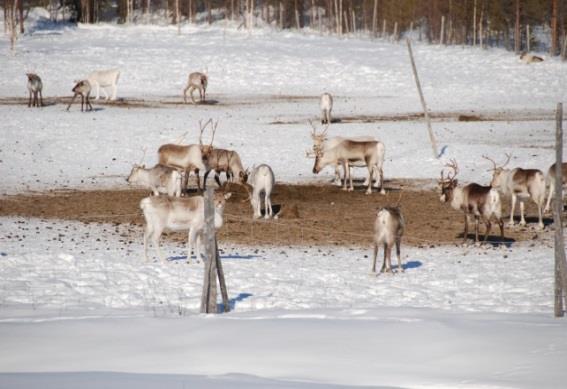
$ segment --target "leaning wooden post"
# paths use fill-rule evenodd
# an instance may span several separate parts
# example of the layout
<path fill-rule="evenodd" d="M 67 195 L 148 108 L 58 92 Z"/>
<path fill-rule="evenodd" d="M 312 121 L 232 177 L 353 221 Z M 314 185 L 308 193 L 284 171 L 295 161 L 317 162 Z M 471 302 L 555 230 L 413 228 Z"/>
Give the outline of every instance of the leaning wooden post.
<path fill-rule="evenodd" d="M 215 254 L 216 266 L 219 282 L 220 289 L 223 302 L 224 312 L 229 312 L 230 308 L 227 289 L 225 281 L 223 268 L 218 249 L 218 244 L 215 236 Z"/>
<path fill-rule="evenodd" d="M 563 138 L 562 124 L 563 114 L 563 108 L 562 103 L 558 103 L 556 115 L 556 144 L 555 183 L 556 181 L 555 190 L 554 215 L 555 237 L 555 298 L 554 311 L 555 317 L 564 317 L 564 294 L 567 287 L 567 266 L 565 254 L 565 250 L 563 237 L 562 218 L 563 205 L 562 196 L 562 160 Z"/>
<path fill-rule="evenodd" d="M 411 43 L 409 37 L 407 40 L 407 44 L 410 58 L 414 77 L 420 98 L 426 121 L 430 140 L 432 147 L 434 158 L 439 158 L 439 155 L 437 151 L 437 146 L 435 138 L 432 130 L 430 118 L 428 110 L 424 97 L 420 83 L 414 59 L 412 51 Z"/>
<path fill-rule="evenodd" d="M 217 273 L 216 247 L 215 240 L 213 189 L 208 187 L 204 196 L 205 224 L 203 234 L 205 249 L 206 260 L 205 264 L 204 279 L 200 312 L 203 313 L 217 313 L 217 285 L 216 281 Z"/>

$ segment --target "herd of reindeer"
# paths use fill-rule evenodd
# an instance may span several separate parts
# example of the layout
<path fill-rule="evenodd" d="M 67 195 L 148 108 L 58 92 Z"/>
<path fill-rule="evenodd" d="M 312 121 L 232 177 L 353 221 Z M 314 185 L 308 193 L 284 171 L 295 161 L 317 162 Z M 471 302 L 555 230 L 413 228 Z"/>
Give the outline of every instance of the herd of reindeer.
<path fill-rule="evenodd" d="M 237 152 L 213 147 L 214 137 L 218 123 L 210 119 L 203 124 L 200 120 L 199 144 L 181 145 L 181 141 L 162 145 L 158 150 L 158 164 L 151 168 L 135 163 L 127 180 L 131 184 L 142 186 L 151 190 L 152 195 L 141 200 L 140 205 L 145 219 L 144 240 L 144 258 L 148 260 L 148 242 L 152 243 L 160 260 L 165 263 L 166 258 L 160 250 L 159 241 L 164 230 L 188 231 L 188 262 L 195 247 L 197 261 L 201 257 L 200 248 L 204 225 L 204 199 L 203 195 L 187 196 L 189 174 L 196 175 L 197 189 L 201 193 L 205 189 L 208 175 L 212 170 L 219 189 L 214 194 L 214 223 L 216 230 L 222 226 L 225 203 L 232 194 L 224 190 L 228 182 L 243 186 L 248 194 L 255 219 L 262 217 L 262 196 L 264 200 L 264 218 L 273 218 L 271 198 L 275 183 L 274 171 L 265 163 L 245 170 Z M 484 242 L 489 237 L 493 221 L 499 225 L 501 239 L 504 238 L 501 195 L 512 197 L 509 224 L 513 227 L 516 202 L 520 203 L 520 225 L 525 225 L 525 201 L 531 199 L 538 207 L 538 228 L 543 229 L 543 213 L 548 212 L 555 189 L 555 163 L 550 167 L 546 176 L 540 169 L 506 168 L 512 156 L 508 153 L 506 161 L 500 165 L 487 156 L 482 156 L 492 163 L 492 180 L 488 186 L 472 183 L 462 186 L 457 183 L 458 163 L 454 160 L 444 166 L 449 169 L 447 176 L 442 169 L 439 184 L 442 193 L 439 200 L 464 213 L 464 241 L 468 239 L 469 220 L 474 218 L 475 228 L 474 241 L 479 242 L 479 222 L 485 223 Z M 305 155 L 315 160 L 312 172 L 316 174 L 330 164 L 335 170 L 335 183 L 347 191 L 354 191 L 350 167 L 367 167 L 368 175 L 363 185 L 367 186 L 366 194 L 372 194 L 372 187 L 378 188 L 380 194 L 385 194 L 383 171 L 385 148 L 383 143 L 373 137 L 327 137 L 327 131 L 332 121 L 333 98 L 328 92 L 320 97 L 321 120 L 324 130 L 319 132 L 310 120 L 313 147 Z M 371 272 L 376 275 L 376 262 L 379 248 L 384 247 L 384 257 L 381 272 L 392 272 L 391 254 L 395 245 L 399 272 L 403 271 L 400 250 L 405 224 L 401 208 L 397 205 L 378 208 L 374 225 L 374 248 Z M 92 110 L 90 95 L 94 87 L 97 101 L 102 88 L 106 100 L 115 100 L 120 72 L 117 68 L 92 72 L 86 79 L 77 81 L 72 90 L 74 94 L 67 108 L 68 111 L 77 96 L 81 96 L 81 109 Z M 204 72 L 192 72 L 183 91 L 183 100 L 187 104 L 187 92 L 195 105 L 194 90 L 199 91 L 199 102 L 205 102 L 208 77 Z M 43 106 L 42 81 L 38 75 L 27 72 L 29 97 L 28 106 Z M 212 136 L 209 144 L 203 144 L 203 132 L 210 127 Z M 567 163 L 562 163 L 562 186 L 567 183 Z M 220 175 L 224 172 L 227 180 L 223 186 L 220 181 Z M 202 187 L 198 172 L 204 172 Z M 340 178 L 340 166 L 344 174 Z"/>

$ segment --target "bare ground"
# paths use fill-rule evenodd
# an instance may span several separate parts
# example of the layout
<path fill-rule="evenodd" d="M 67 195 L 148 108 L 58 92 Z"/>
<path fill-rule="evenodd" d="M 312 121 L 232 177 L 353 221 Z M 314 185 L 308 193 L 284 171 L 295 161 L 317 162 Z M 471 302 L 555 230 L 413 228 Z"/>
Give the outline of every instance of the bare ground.
<path fill-rule="evenodd" d="M 278 219 L 253 221 L 251 208 L 241 187 L 230 184 L 228 189 L 235 194 L 229 201 L 225 210 L 225 224 L 220 231 L 219 239 L 241 244 L 314 245 L 343 245 L 368 246 L 372 241 L 372 233 L 376 208 L 387 205 L 394 205 L 399 202 L 407 224 L 404 242 L 413 246 L 426 247 L 442 244 L 458 244 L 462 243 L 463 215 L 439 201 L 439 195 L 436 191 L 412 188 L 412 182 L 386 181 L 387 195 L 374 194 L 365 196 L 363 187 L 358 186 L 354 192 L 348 193 L 330 184 L 300 185 L 278 184 L 272 196 L 275 211 L 279 212 Z M 143 219 L 139 206 L 139 201 L 149 193 L 145 190 L 102 190 L 74 191 L 54 191 L 38 194 L 22 194 L 0 198 L 0 216 L 15 216 L 51 219 L 75 220 L 87 223 L 106 223 L 131 226 L 130 231 L 135 238 L 140 238 L 140 229 Z M 546 232 L 535 231 L 533 224 L 525 228 L 505 228 L 504 244 L 537 239 Z M 493 226 L 489 241 L 495 244 L 500 242 L 497 226 Z M 536 223 L 535 208 L 530 204 L 527 208 L 529 223 Z M 168 235 L 169 239 L 180 240 L 187 239 L 185 234 L 173 233 Z M 473 239 L 474 226 L 470 225 L 470 231 Z M 401 183 L 405 188 L 402 193 L 399 189 Z M 550 224 L 552 219 L 545 219 L 546 224 Z"/>

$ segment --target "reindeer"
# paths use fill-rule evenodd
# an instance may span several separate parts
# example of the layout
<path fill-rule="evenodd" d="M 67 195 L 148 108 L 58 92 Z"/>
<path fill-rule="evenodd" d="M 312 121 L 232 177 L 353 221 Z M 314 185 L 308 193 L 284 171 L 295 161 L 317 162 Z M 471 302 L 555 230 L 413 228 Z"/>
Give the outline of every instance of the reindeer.
<path fill-rule="evenodd" d="M 256 220 L 261 217 L 261 194 L 264 193 L 264 200 L 265 218 L 267 219 L 273 216 L 271 200 L 271 196 L 275 183 L 275 179 L 273 171 L 267 164 L 262 164 L 253 168 L 248 179 L 249 183 L 244 187 L 247 189 L 253 210 L 253 216 Z"/>
<path fill-rule="evenodd" d="M 154 196 L 158 196 L 160 193 L 164 193 L 170 196 L 180 197 L 182 192 L 182 174 L 176 169 L 166 166 L 158 164 L 150 169 L 146 169 L 144 165 L 139 165 L 135 164 L 132 169 L 127 181 L 128 183 L 140 185 L 149 188 L 152 192 Z"/>
<path fill-rule="evenodd" d="M 523 52 L 522 54 L 521 52 L 520 59 L 521 61 L 527 64 L 534 63 L 542 62 L 545 60 L 544 59 L 540 57 L 535 55 L 529 54 L 527 52 Z"/>
<path fill-rule="evenodd" d="M 343 141 L 348 140 L 356 142 L 373 141 L 377 141 L 377 146 L 378 162 L 374 170 L 372 178 L 375 188 L 380 188 L 380 193 L 385 195 L 385 191 L 383 187 L 383 166 L 385 153 L 385 149 L 384 145 L 373 137 L 369 136 L 364 136 L 348 138 L 340 137 L 327 138 L 328 124 L 321 133 L 317 133 L 317 130 L 311 121 L 309 122 L 312 128 L 311 136 L 313 141 L 313 151 L 307 151 L 305 156 L 310 157 L 315 155 L 318 149 L 331 149 Z M 342 183 L 340 177 L 339 165 L 340 161 L 335 166 L 335 177 L 334 184 L 341 187 Z M 355 167 L 366 167 L 364 160 L 351 160 L 348 165 Z M 369 182 L 369 178 L 366 178 L 362 186 L 367 186 Z"/>
<path fill-rule="evenodd" d="M 391 263 L 391 254 L 394 243 L 396 246 L 396 253 L 398 261 L 398 272 L 403 272 L 400 253 L 401 240 L 404 233 L 405 223 L 404 218 L 399 207 L 384 207 L 377 210 L 377 216 L 374 225 L 374 244 L 373 261 L 371 273 L 376 274 L 376 262 L 380 246 L 384 246 L 384 258 L 382 267 L 380 272 L 392 272 Z"/>
<path fill-rule="evenodd" d="M 317 174 L 326 166 L 331 164 L 335 165 L 342 162 L 344 173 L 344 179 L 343 190 L 354 191 L 349 165 L 350 161 L 363 161 L 368 170 L 368 186 L 366 194 L 371 194 L 372 178 L 377 167 L 380 159 L 378 151 L 378 141 L 370 141 L 358 142 L 350 140 L 344 140 L 332 148 L 326 149 L 316 149 L 315 154 L 315 161 L 312 173 Z M 347 177 L 351 183 L 347 189 Z"/>
<path fill-rule="evenodd" d="M 145 219 L 144 242 L 144 258 L 148 261 L 147 249 L 149 239 L 156 249 L 158 257 L 163 264 L 166 260 L 159 247 L 159 240 L 164 230 L 181 231 L 188 230 L 188 252 L 187 259 L 189 263 L 190 261 L 193 244 L 196 246 L 196 257 L 198 262 L 200 255 L 200 245 L 198 239 L 204 229 L 205 222 L 204 213 L 204 199 L 202 196 L 186 197 L 177 197 L 151 196 L 141 200 L 140 205 Z M 227 200 L 231 197 L 231 193 L 216 192 L 214 195 L 214 225 L 216 229 L 222 227 L 224 208 Z"/>
<path fill-rule="evenodd" d="M 90 111 L 93 109 L 89 99 L 90 98 L 91 86 L 88 80 L 81 80 L 76 83 L 72 90 L 74 93 L 74 95 L 66 110 L 69 111 L 69 110 L 77 95 L 81 95 L 81 112 L 83 112 L 83 107 L 85 104 L 88 111 Z M 86 104 L 85 103 L 86 100 Z"/>
<path fill-rule="evenodd" d="M 27 87 L 29 95 L 28 107 L 44 107 L 42 96 L 42 87 L 43 87 L 41 78 L 37 74 L 31 73 L 26 73 L 27 79 L 28 77 Z M 33 103 L 32 100 L 32 94 L 33 96 Z M 39 99 L 37 98 L 39 94 Z"/>
<path fill-rule="evenodd" d="M 322 114 L 321 124 L 330 124 L 331 122 L 331 114 L 333 103 L 333 99 L 330 93 L 324 93 L 321 95 L 320 102 L 320 107 Z"/>
<path fill-rule="evenodd" d="M 107 92 L 106 93 L 106 88 L 112 88 L 112 93 L 110 97 L 112 101 L 116 100 L 117 87 L 117 83 L 120 75 L 120 69 L 109 69 L 107 70 L 101 70 L 92 72 L 88 75 L 87 79 L 90 83 L 92 87 L 96 89 L 96 93 L 95 100 L 99 100 L 100 87 L 102 89 L 105 95 L 105 100 L 109 100 L 109 96 Z"/>
<path fill-rule="evenodd" d="M 453 160 L 446 166 L 453 170 L 453 175 L 448 174 L 445 179 L 443 169 L 441 172 L 441 179 L 439 182 L 441 189 L 441 194 L 440 201 L 449 203 L 453 209 L 464 211 L 464 223 L 465 227 L 463 237 L 465 243 L 468 237 L 468 221 L 470 216 L 473 216 L 475 220 L 475 242 L 478 242 L 479 234 L 479 221 L 482 220 L 486 227 L 484 241 L 486 241 L 491 230 L 492 224 L 492 219 L 496 220 L 500 228 L 501 240 L 504 240 L 504 224 L 502 219 L 501 202 L 499 192 L 490 186 L 484 186 L 474 183 L 469 184 L 462 187 L 458 187 L 458 180 L 455 178 L 458 173 L 457 161 Z"/>
<path fill-rule="evenodd" d="M 213 124 L 210 118 L 204 125 L 199 120 L 200 129 L 199 144 L 182 145 L 174 144 L 166 144 L 161 146 L 158 150 L 158 156 L 159 164 L 182 170 L 184 173 L 182 187 L 184 191 L 187 187 L 188 177 L 191 171 L 197 175 L 197 185 L 199 190 L 201 190 L 199 171 L 206 171 L 206 164 L 210 156 L 213 149 L 212 145 L 218 122 Z M 204 145 L 202 139 L 203 132 L 210 122 L 212 126 L 212 138 L 210 145 Z"/>
<path fill-rule="evenodd" d="M 555 163 L 550 166 L 548 170 L 546 178 L 546 186 L 549 186 L 549 192 L 546 204 L 544 209 L 544 213 L 550 212 L 550 207 L 551 199 L 555 196 L 556 174 L 556 165 Z M 567 163 L 562 163 L 561 169 L 562 171 L 561 178 L 563 187 L 567 184 Z"/>
<path fill-rule="evenodd" d="M 211 152 L 208 158 L 208 165 L 207 170 L 204 176 L 204 187 L 206 187 L 206 181 L 209 174 L 213 169 L 215 172 L 215 179 L 218 185 L 221 186 L 219 176 L 221 172 L 225 173 L 228 181 L 244 184 L 247 182 L 248 176 L 248 172 L 243 167 L 240 157 L 236 151 L 215 148 Z"/>
<path fill-rule="evenodd" d="M 191 99 L 193 104 L 197 103 L 196 102 L 193 96 L 194 89 L 199 89 L 200 102 L 204 102 L 206 95 L 206 90 L 208 83 L 208 78 L 206 74 L 199 72 L 194 72 L 189 75 L 187 85 L 184 90 L 184 102 L 187 103 L 187 92 L 189 91 Z"/>
<path fill-rule="evenodd" d="M 544 227 L 542 216 L 543 204 L 545 200 L 545 190 L 546 188 L 544 175 L 540 170 L 534 169 L 524 169 L 520 168 L 510 169 L 503 169 L 510 162 L 511 154 L 506 154 L 507 159 L 503 165 L 498 166 L 494 160 L 486 156 L 484 158 L 492 162 L 493 166 L 491 170 L 493 174 L 491 186 L 496 189 L 500 189 L 504 195 L 512 195 L 511 208 L 509 225 L 514 226 L 514 215 L 516 200 L 520 200 L 520 210 L 521 216 L 520 225 L 526 225 L 524 214 L 524 203 L 527 198 L 531 198 L 536 203 L 538 210 L 538 228 L 543 229 Z"/>

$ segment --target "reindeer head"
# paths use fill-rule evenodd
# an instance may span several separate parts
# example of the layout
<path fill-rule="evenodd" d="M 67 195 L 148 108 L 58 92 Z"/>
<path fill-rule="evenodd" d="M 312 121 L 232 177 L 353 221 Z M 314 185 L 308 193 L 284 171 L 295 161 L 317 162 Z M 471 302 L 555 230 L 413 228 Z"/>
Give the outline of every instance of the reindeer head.
<path fill-rule="evenodd" d="M 506 154 L 507 160 L 500 166 L 497 165 L 495 161 L 487 156 L 483 156 L 483 158 L 489 160 L 493 164 L 493 168 L 492 168 L 487 171 L 492 171 L 493 175 L 491 182 L 491 187 L 497 188 L 501 186 L 503 182 L 503 173 L 507 170 L 503 168 L 510 162 L 510 160 L 512 155 L 507 153 Z"/>
<path fill-rule="evenodd" d="M 439 184 L 441 189 L 441 193 L 440 202 L 450 202 L 453 197 L 453 190 L 457 187 L 458 183 L 456 177 L 458 173 L 458 166 L 456 160 L 452 159 L 449 164 L 444 165 L 453 171 L 453 175 L 449 172 L 446 178 L 444 176 L 444 170 L 441 171 L 441 179 L 439 180 Z"/>
<path fill-rule="evenodd" d="M 241 184 L 245 184 L 249 181 L 248 180 L 250 173 L 249 169 L 248 168 L 239 173 L 239 177 L 238 178 Z"/>
<path fill-rule="evenodd" d="M 317 174 L 321 169 L 315 170 L 315 166 L 318 165 L 317 161 L 322 157 L 323 153 L 324 143 L 327 139 L 327 133 L 329 125 L 327 124 L 324 129 L 324 130 L 318 133 L 316 127 L 310 119 L 309 122 L 312 128 L 311 135 L 313 141 L 313 145 L 312 150 L 306 150 L 306 158 L 315 158 L 315 165 L 313 169 L 313 173 Z"/>
<path fill-rule="evenodd" d="M 72 92 L 76 93 L 80 93 L 80 94 L 89 92 L 91 90 L 91 86 L 88 80 L 80 80 L 78 81 L 77 81 L 75 86 L 73 87 Z"/>

